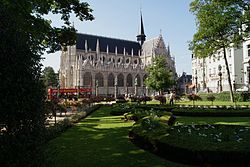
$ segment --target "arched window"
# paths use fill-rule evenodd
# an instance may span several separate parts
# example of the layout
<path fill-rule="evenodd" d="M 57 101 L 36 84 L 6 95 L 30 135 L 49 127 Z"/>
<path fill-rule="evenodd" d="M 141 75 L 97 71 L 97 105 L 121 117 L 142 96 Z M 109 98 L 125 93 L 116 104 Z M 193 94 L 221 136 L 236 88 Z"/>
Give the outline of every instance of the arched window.
<path fill-rule="evenodd" d="M 127 77 L 127 82 L 126 82 L 128 87 L 132 87 L 132 85 L 133 79 L 131 74 L 128 74 Z"/>
<path fill-rule="evenodd" d="M 141 82 L 139 74 L 137 74 L 135 78 L 136 81 L 137 79 L 137 86 L 140 87 L 141 87 Z"/>
<path fill-rule="evenodd" d="M 118 87 L 123 87 L 124 85 L 124 78 L 123 74 L 119 74 L 117 78 L 118 80 Z"/>
<path fill-rule="evenodd" d="M 99 87 L 103 87 L 104 85 L 103 74 L 101 73 L 97 73 L 95 76 L 95 81 L 97 82 L 98 80 L 98 85 Z"/>
<path fill-rule="evenodd" d="M 86 72 L 83 77 L 83 86 L 92 86 L 92 76 L 90 72 Z"/>
<path fill-rule="evenodd" d="M 111 72 L 108 76 L 108 87 L 114 87 L 114 76 Z"/>

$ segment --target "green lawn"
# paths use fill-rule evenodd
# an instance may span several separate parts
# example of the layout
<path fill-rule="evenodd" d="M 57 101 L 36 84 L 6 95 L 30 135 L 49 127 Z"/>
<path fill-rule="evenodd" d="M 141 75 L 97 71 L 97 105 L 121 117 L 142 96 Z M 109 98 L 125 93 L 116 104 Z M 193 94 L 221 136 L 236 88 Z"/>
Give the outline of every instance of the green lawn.
<path fill-rule="evenodd" d="M 218 124 L 231 125 L 235 125 L 250 126 L 250 117 L 193 117 L 177 116 L 176 123 L 176 125 L 189 124 Z"/>
<path fill-rule="evenodd" d="M 81 166 L 88 167 L 124 167 L 128 167 L 133 166 L 140 167 L 184 167 L 185 165 L 181 164 L 177 164 L 163 159 L 155 155 L 141 149 L 140 149 L 130 142 L 128 138 L 128 131 L 133 123 L 131 122 L 123 122 L 119 116 L 109 116 L 109 107 L 102 107 L 84 120 L 55 139 L 49 142 L 46 146 L 47 161 L 45 166 L 57 167 L 77 167 Z"/>

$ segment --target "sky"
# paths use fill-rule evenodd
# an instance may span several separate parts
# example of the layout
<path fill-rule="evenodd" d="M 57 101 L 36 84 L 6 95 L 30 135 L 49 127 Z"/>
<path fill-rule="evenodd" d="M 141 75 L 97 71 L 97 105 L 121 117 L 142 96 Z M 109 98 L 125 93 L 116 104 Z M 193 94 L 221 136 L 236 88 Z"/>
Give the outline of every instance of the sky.
<path fill-rule="evenodd" d="M 188 41 L 191 41 L 196 30 L 195 21 L 195 17 L 189 11 L 189 5 L 192 0 L 83 0 L 88 3 L 93 10 L 92 14 L 94 15 L 95 19 L 94 21 L 79 21 L 72 13 L 71 20 L 79 33 L 84 33 L 128 40 L 136 41 L 136 35 L 138 35 L 140 20 L 140 11 L 142 11 L 146 40 L 157 37 L 161 32 L 164 39 L 166 47 L 169 43 L 172 57 L 175 57 L 177 74 L 181 74 L 184 72 L 191 74 L 191 51 L 188 50 Z M 44 54 L 45 59 L 42 61 L 44 67 L 49 66 L 53 67 L 55 71 L 58 71 L 60 67 L 60 56 L 61 52 L 57 52 L 52 54 Z M 63 24 L 59 16 L 50 14 L 45 18 L 51 19 L 53 26 L 59 27 Z"/>

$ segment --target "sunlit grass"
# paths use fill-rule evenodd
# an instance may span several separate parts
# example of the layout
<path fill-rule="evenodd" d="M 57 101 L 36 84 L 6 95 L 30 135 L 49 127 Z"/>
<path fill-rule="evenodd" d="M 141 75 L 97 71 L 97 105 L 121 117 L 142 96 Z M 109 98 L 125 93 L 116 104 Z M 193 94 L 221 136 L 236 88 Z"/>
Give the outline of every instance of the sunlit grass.
<path fill-rule="evenodd" d="M 144 150 L 140 149 L 130 142 L 128 138 L 128 132 L 133 123 L 134 122 L 125 122 L 121 120 L 121 116 L 109 116 L 109 107 L 103 107 L 96 111 L 91 115 L 75 126 L 67 131 L 57 138 L 49 142 L 46 147 L 47 163 L 43 166 L 60 167 L 72 167 L 70 166 L 79 167 L 77 166 L 92 167 L 128 167 L 133 166 L 140 167 L 144 167 L 148 166 L 153 167 L 183 167 L 184 165 L 171 162 L 161 158 Z"/>

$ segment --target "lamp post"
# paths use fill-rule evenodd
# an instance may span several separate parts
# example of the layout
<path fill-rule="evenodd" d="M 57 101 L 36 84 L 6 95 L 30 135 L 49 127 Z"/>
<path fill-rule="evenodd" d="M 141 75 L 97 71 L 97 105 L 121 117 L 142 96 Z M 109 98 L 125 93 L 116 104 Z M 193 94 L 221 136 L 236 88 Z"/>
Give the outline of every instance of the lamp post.
<path fill-rule="evenodd" d="M 219 80 L 219 92 L 222 92 L 222 74 L 221 69 L 222 71 L 222 66 L 220 65 L 218 66 L 219 74 L 218 72 Z"/>
<path fill-rule="evenodd" d="M 60 92 L 60 80 L 59 76 L 60 74 L 60 70 L 59 69 L 58 74 L 57 78 L 58 76 L 57 87 L 58 91 L 57 93 L 57 97 L 59 100 Z"/>
<path fill-rule="evenodd" d="M 197 88 L 198 82 L 197 81 L 198 77 L 197 76 L 197 69 L 195 72 L 195 93 L 196 95 L 198 91 Z"/>
<path fill-rule="evenodd" d="M 249 58 L 247 69 L 247 74 L 248 84 L 248 88 L 250 88 L 250 60 Z"/>
<path fill-rule="evenodd" d="M 236 90 L 236 81 L 234 79 L 233 84 L 233 89 L 235 93 Z"/>

